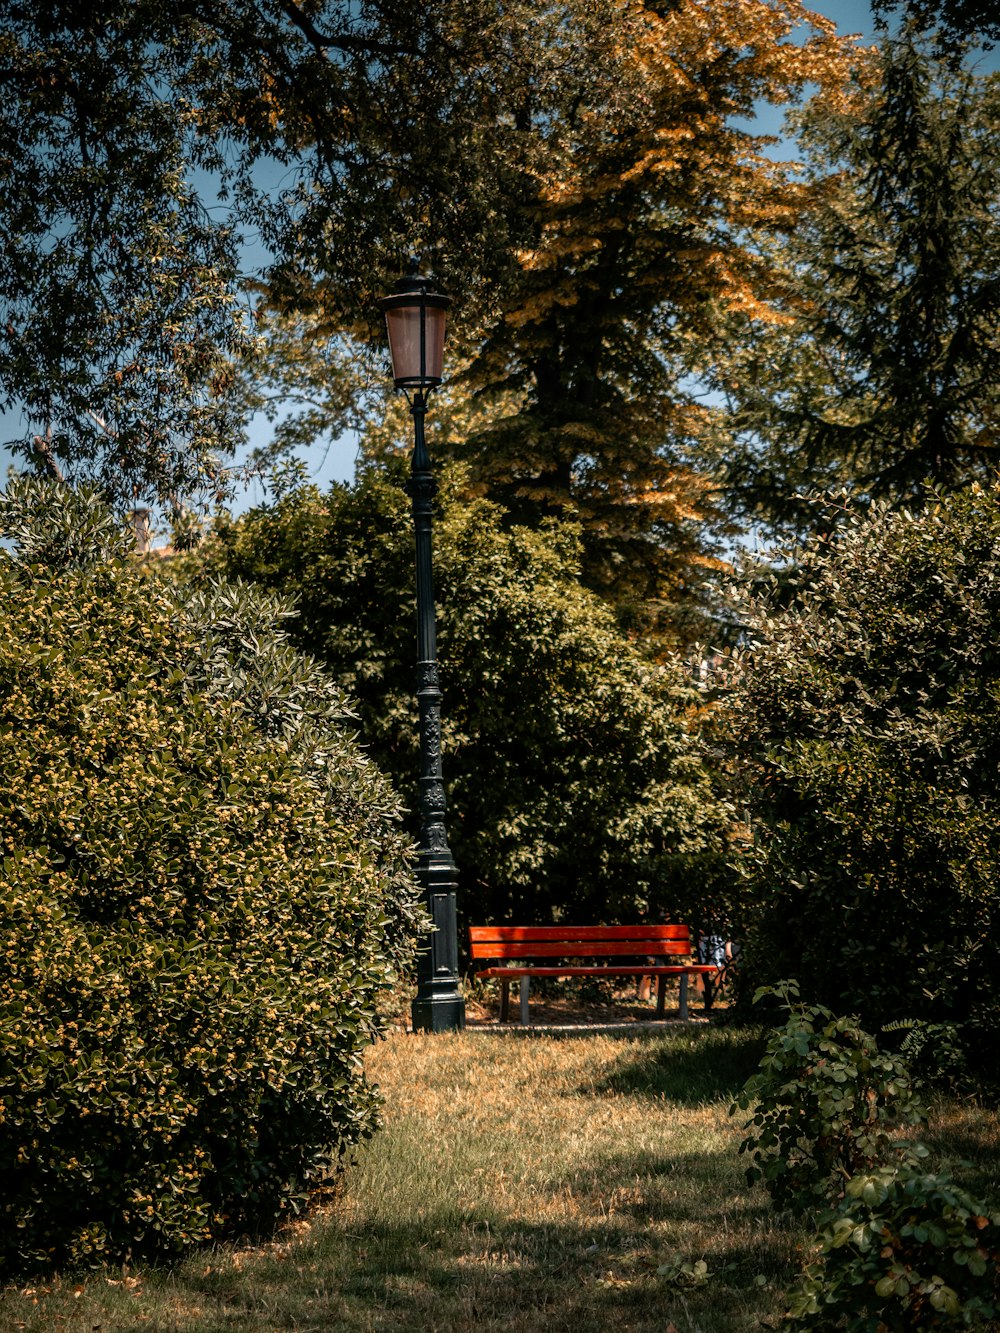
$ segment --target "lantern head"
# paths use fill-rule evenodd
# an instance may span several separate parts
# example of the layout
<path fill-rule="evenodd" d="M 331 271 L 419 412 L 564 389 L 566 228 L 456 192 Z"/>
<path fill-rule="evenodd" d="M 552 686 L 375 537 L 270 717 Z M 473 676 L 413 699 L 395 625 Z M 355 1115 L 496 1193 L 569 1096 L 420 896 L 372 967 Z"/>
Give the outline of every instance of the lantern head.
<path fill-rule="evenodd" d="M 410 274 L 397 282 L 392 294 L 379 300 L 379 305 L 385 314 L 395 384 L 397 388 L 423 390 L 433 388 L 441 383 L 447 307 L 451 305 L 451 298 L 431 290 L 431 279 L 420 274 L 414 261 Z"/>

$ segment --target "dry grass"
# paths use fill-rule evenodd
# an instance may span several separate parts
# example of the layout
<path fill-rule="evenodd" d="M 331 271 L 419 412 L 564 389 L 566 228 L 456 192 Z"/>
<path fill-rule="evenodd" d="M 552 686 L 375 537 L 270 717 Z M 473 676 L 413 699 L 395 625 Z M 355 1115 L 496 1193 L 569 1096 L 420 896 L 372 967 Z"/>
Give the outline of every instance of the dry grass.
<path fill-rule="evenodd" d="M 268 1246 L 205 1252 L 176 1271 L 101 1276 L 5 1293 L 0 1304 L 0 1330 L 32 1333 L 155 1330 L 159 1333 L 256 1333 L 289 1329 L 355 1333 L 450 1330 L 597 1333 L 611 1329 L 663 1333 L 730 1333 L 776 1326 L 804 1237 L 770 1211 L 764 1194 L 746 1189 L 738 1153 L 739 1126 L 726 1115 L 729 1099 L 755 1064 L 758 1045 L 751 1034 L 701 1027 L 653 1037 L 592 1035 L 563 1039 L 475 1033 L 444 1037 L 395 1035 L 370 1053 L 370 1073 L 386 1092 L 386 1126 L 343 1175 L 331 1200 Z M 950 1104 L 935 1123 L 940 1145 L 974 1157 L 987 1175 L 996 1161 L 997 1119 Z"/>

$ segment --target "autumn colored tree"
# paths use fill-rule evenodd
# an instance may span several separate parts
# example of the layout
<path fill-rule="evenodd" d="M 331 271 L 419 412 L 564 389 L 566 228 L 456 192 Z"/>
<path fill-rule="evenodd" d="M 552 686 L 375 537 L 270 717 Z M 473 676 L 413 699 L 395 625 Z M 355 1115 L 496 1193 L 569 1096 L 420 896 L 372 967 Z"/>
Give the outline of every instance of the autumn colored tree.
<path fill-rule="evenodd" d="M 848 56 L 830 25 L 792 0 L 743 0 L 706 6 L 688 0 L 669 6 L 622 3 L 599 64 L 576 69 L 559 83 L 557 104 L 533 128 L 545 149 L 526 201 L 530 232 L 496 316 L 486 322 L 458 385 L 492 408 L 483 424 L 453 448 L 471 462 L 474 477 L 520 521 L 535 522 L 550 514 L 572 512 L 583 526 L 585 581 L 614 601 L 627 624 L 648 627 L 676 614 L 676 602 L 715 563 L 710 532 L 722 529 L 718 491 L 697 457 L 710 414 L 691 387 L 726 312 L 741 311 L 754 320 L 769 321 L 770 272 L 760 250 L 761 238 L 792 227 L 803 195 L 784 167 L 765 156 L 763 140 L 735 118 L 751 116 L 757 101 L 789 102 L 812 80 L 831 96 L 845 76 Z"/>
<path fill-rule="evenodd" d="M 710 414 L 691 387 L 725 312 L 737 308 L 768 319 L 769 270 L 760 253 L 761 237 L 792 225 L 802 192 L 764 152 L 765 141 L 737 123 L 761 99 L 789 102 L 811 81 L 832 97 L 845 77 L 849 54 L 826 25 L 793 0 L 703 6 L 688 0 L 665 11 L 635 0 L 596 7 L 569 0 L 541 17 L 510 7 L 524 25 L 513 48 L 500 41 L 485 71 L 491 97 L 447 113 L 454 140 L 446 157 L 465 178 L 455 197 L 464 207 L 471 194 L 493 220 L 476 271 L 468 264 L 464 215 L 454 227 L 455 200 L 422 192 L 409 227 L 433 260 L 440 281 L 456 298 L 451 356 L 458 366 L 451 403 L 437 401 L 438 451 L 470 462 L 474 486 L 499 500 L 514 521 L 536 523 L 553 514 L 571 513 L 583 525 L 585 581 L 612 600 L 629 628 L 678 623 L 681 604 L 701 594 L 720 564 L 713 544 L 725 527 L 717 492 L 697 457 Z M 319 241 L 299 279 L 270 289 L 276 308 L 306 310 L 317 338 L 349 328 L 343 288 Z M 372 431 L 364 446 L 374 455 L 408 443 L 403 421 L 393 439 Z M 371 216 L 386 217 L 374 199 Z M 343 189 L 332 207 L 344 209 Z"/>
<path fill-rule="evenodd" d="M 843 78 L 846 57 L 831 28 L 793 0 L 684 1 L 666 8 L 636 0 L 569 0 L 541 8 L 527 0 L 443 0 L 438 4 L 275 0 L 210 9 L 108 0 L 91 7 L 14 2 L 0 17 L 0 68 L 8 91 L 0 118 L 0 218 L 13 241 L 0 264 L 0 402 L 24 417 L 15 447 L 26 461 L 70 477 L 89 474 L 125 503 L 225 489 L 227 459 L 240 441 L 249 409 L 288 382 L 264 362 L 247 394 L 241 376 L 274 330 L 280 355 L 297 325 L 313 338 L 379 339 L 374 301 L 411 247 L 423 249 L 457 298 L 455 329 L 464 335 L 466 393 L 478 394 L 481 431 L 455 441 L 482 485 L 520 521 L 570 511 L 583 522 L 585 579 L 617 602 L 627 623 L 647 624 L 711 572 L 716 496 L 695 462 L 707 415 L 688 388 L 723 312 L 741 308 L 766 319 L 769 277 L 759 239 L 792 223 L 800 192 L 735 117 L 750 115 L 758 99 L 791 100 L 810 82 L 832 91 Z M 253 228 L 270 249 L 263 272 L 241 274 L 240 236 Z M 355 409 L 349 392 L 334 401 L 338 429 Z M 265 296 L 279 322 L 257 322 Z"/>
<path fill-rule="evenodd" d="M 777 529 L 829 527 L 830 512 L 812 502 L 816 493 L 846 490 L 855 504 L 882 497 L 893 503 L 919 503 L 928 484 L 953 489 L 996 468 L 1000 402 L 996 365 L 1000 344 L 1000 222 L 996 206 L 1000 184 L 1000 78 L 976 74 L 934 54 L 911 29 L 884 44 L 875 70 L 837 112 L 817 106 L 802 119 L 802 140 L 818 191 L 780 257 L 788 280 L 783 323 L 735 329 L 718 381 L 732 403 L 732 436 L 723 441 L 721 471 L 730 501 L 754 522 Z"/>

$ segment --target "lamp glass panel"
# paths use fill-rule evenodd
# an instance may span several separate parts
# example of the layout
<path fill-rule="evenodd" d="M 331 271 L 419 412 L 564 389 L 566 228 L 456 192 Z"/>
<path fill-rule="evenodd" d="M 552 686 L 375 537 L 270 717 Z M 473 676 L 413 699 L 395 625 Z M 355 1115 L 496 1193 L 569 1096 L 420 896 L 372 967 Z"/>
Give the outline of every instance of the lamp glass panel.
<path fill-rule="evenodd" d="M 445 308 L 428 306 L 425 311 L 426 321 L 426 372 L 429 378 L 441 380 L 443 376 L 443 353 L 445 338 L 446 312 Z"/>
<path fill-rule="evenodd" d="M 421 367 L 421 307 L 417 305 L 392 308 L 385 313 L 395 380 L 419 382 L 423 380 L 439 381 L 442 377 L 445 310 L 437 307 L 424 307 L 425 325 L 425 365 Z"/>

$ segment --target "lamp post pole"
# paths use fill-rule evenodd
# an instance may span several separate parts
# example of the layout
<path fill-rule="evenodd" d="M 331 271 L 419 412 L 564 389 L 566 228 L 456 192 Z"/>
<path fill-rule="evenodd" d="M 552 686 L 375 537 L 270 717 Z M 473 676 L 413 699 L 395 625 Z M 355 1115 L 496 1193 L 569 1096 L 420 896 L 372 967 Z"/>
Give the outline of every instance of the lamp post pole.
<path fill-rule="evenodd" d="M 408 490 L 411 498 L 415 532 L 418 658 L 416 688 L 419 713 L 420 764 L 420 830 L 418 872 L 433 925 L 428 948 L 418 955 L 418 991 L 411 1007 L 414 1030 L 446 1031 L 464 1027 L 464 1002 L 458 990 L 456 908 L 457 870 L 448 844 L 445 825 L 446 801 L 441 762 L 441 695 L 436 654 L 435 612 L 432 577 L 432 504 L 436 488 L 424 434 L 426 395 L 421 391 L 415 392 L 411 406 L 414 425 L 414 448 Z"/>
<path fill-rule="evenodd" d="M 441 762 L 441 694 L 436 653 L 436 635 L 432 567 L 432 533 L 433 499 L 436 488 L 424 431 L 428 392 L 440 383 L 447 298 L 430 292 L 430 282 L 413 271 L 381 304 L 386 316 L 396 386 L 413 392 L 409 398 L 414 427 L 414 446 L 408 485 L 414 519 L 417 619 L 417 660 L 416 691 L 419 713 L 420 780 L 419 785 L 420 828 L 417 872 L 432 925 L 428 943 L 417 955 L 417 994 L 412 1003 L 413 1029 L 437 1032 L 461 1029 L 465 1022 L 464 1001 L 459 989 L 456 912 L 457 871 L 447 840 L 445 823 L 446 801 Z"/>

